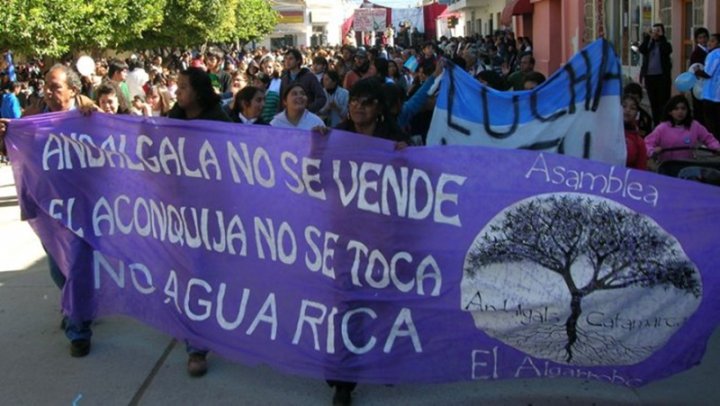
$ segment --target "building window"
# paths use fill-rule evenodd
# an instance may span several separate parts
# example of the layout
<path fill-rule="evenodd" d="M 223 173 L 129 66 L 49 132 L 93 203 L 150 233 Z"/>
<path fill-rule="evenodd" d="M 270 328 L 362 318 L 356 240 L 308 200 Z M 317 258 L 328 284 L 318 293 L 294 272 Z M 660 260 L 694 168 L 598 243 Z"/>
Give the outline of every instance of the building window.
<path fill-rule="evenodd" d="M 663 24 L 665 29 L 665 34 L 666 38 L 672 38 L 672 0 L 660 0 L 660 5 L 659 12 L 660 20 L 659 22 Z"/>
<path fill-rule="evenodd" d="M 694 28 L 704 27 L 704 20 L 705 0 L 693 0 L 694 14 L 693 20 L 694 24 Z"/>

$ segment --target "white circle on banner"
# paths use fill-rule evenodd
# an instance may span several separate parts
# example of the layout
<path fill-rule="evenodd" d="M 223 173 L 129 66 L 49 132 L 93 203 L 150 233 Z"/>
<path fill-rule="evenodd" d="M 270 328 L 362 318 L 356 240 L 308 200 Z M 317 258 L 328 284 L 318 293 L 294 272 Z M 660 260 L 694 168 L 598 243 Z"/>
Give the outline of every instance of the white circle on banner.
<path fill-rule="evenodd" d="M 702 299 L 702 280 L 699 272 L 676 238 L 663 229 L 652 218 L 607 198 L 577 193 L 554 193 L 534 196 L 509 205 L 484 226 L 469 249 L 465 261 L 461 286 L 461 308 L 471 314 L 476 327 L 487 335 L 534 357 L 568 365 L 592 366 L 631 365 L 644 361 L 665 345 L 696 311 Z"/>

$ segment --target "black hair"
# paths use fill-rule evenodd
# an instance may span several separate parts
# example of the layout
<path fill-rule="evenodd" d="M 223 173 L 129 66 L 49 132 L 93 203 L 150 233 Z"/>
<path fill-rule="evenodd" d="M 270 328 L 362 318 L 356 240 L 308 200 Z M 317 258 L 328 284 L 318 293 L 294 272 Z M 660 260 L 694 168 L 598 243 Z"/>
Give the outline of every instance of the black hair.
<path fill-rule="evenodd" d="M 263 89 L 258 88 L 253 86 L 247 86 L 242 89 L 236 93 L 235 99 L 236 103 L 241 102 L 245 102 L 250 103 L 254 97 L 258 92 L 263 93 Z"/>
<path fill-rule="evenodd" d="M 405 92 L 401 87 L 396 84 L 390 83 L 385 83 L 382 87 L 382 93 L 384 101 L 384 107 L 386 111 L 392 111 L 393 107 L 397 105 L 398 103 L 402 104 L 405 100 Z"/>
<path fill-rule="evenodd" d="M 137 68 L 139 68 L 143 67 L 143 65 L 139 60 L 135 59 L 130 59 L 129 63 L 127 65 L 129 70 L 131 71 Z"/>
<path fill-rule="evenodd" d="M 340 84 L 340 77 L 338 73 L 335 71 L 332 70 L 325 72 L 326 77 L 327 76 L 333 81 L 337 84 Z"/>
<path fill-rule="evenodd" d="M 365 97 L 370 100 L 377 100 L 378 116 L 379 120 L 373 136 L 398 141 L 402 141 L 406 137 L 403 130 L 398 125 L 396 119 L 391 117 L 387 102 L 390 99 L 386 97 L 389 92 L 394 92 L 393 88 L 400 88 L 396 85 L 390 84 L 385 85 L 383 80 L 377 77 L 372 77 L 358 80 L 350 90 L 350 99 Z M 349 117 L 345 122 L 345 127 L 340 126 L 351 131 L 355 131 L 355 125 Z"/>
<path fill-rule="evenodd" d="M 456 56 L 450 60 L 459 68 L 463 70 L 466 70 L 467 68 L 467 63 L 463 57 L 459 56 Z"/>
<path fill-rule="evenodd" d="M 180 75 L 188 78 L 190 86 L 195 92 L 197 105 L 204 109 L 207 109 L 221 102 L 220 96 L 214 90 L 210 76 L 206 71 L 200 68 L 190 67 L 185 70 L 180 72 Z"/>
<path fill-rule="evenodd" d="M 374 61 L 374 65 L 376 70 L 379 77 L 386 78 L 388 75 L 388 68 L 389 70 L 388 62 L 386 59 L 380 58 L 376 58 Z"/>
<path fill-rule="evenodd" d="M 631 82 L 626 85 L 623 90 L 623 94 L 627 94 L 636 95 L 636 98 L 638 98 L 638 102 L 642 100 L 643 94 L 643 89 L 641 85 L 635 82 Z"/>
<path fill-rule="evenodd" d="M 117 96 L 117 90 L 111 85 L 106 83 L 102 83 L 96 88 L 95 93 L 96 100 L 99 100 L 101 96 L 106 95 L 112 94 L 116 94 Z"/>
<path fill-rule="evenodd" d="M 237 117 L 238 113 L 242 112 L 243 106 L 243 102 L 250 103 L 257 93 L 264 93 L 264 90 L 253 86 L 247 86 L 242 89 L 236 93 L 231 111 L 233 117 Z"/>
<path fill-rule="evenodd" d="M 402 74 L 402 70 L 401 66 L 398 65 L 396 61 L 392 60 L 388 60 L 388 77 L 389 75 L 389 70 L 390 64 L 396 65 L 395 66 L 396 70 L 396 74 L 393 78 L 395 79 L 400 78 Z"/>
<path fill-rule="evenodd" d="M 318 64 L 323 65 L 327 70 L 328 64 L 328 62 L 326 58 L 321 56 L 317 56 L 313 58 L 312 64 Z"/>
<path fill-rule="evenodd" d="M 15 81 L 9 81 L 4 88 L 4 89 L 10 92 L 14 92 L 16 89 L 20 89 L 22 86 L 23 85 L 19 82 Z"/>
<path fill-rule="evenodd" d="M 108 63 L 108 77 L 112 78 L 117 71 L 121 71 L 127 69 L 128 69 L 128 65 L 124 62 L 115 58 Z"/>
<path fill-rule="evenodd" d="M 486 70 L 479 72 L 476 76 L 477 79 L 486 82 L 488 86 L 494 89 L 499 90 L 505 90 L 504 87 L 505 87 L 501 76 L 493 70 Z"/>
<path fill-rule="evenodd" d="M 434 72 L 436 67 L 434 62 L 430 60 L 426 60 L 420 67 L 420 71 L 427 76 L 430 76 Z"/>
<path fill-rule="evenodd" d="M 659 27 L 661 29 L 663 37 L 665 34 L 665 28 L 664 24 L 660 23 L 656 23 L 652 25 L 654 26 L 652 27 Z"/>
<path fill-rule="evenodd" d="M 621 99 L 621 104 L 624 104 L 626 100 L 631 100 L 635 105 L 638 110 L 640 109 L 638 98 L 631 94 L 625 94 Z"/>
<path fill-rule="evenodd" d="M 291 48 L 284 54 L 287 55 L 291 55 L 298 61 L 301 66 L 303 62 L 303 57 L 301 53 L 298 49 L 292 48 Z"/>
<path fill-rule="evenodd" d="M 264 85 L 266 89 L 271 82 L 272 78 L 266 74 L 262 72 L 258 72 L 257 76 L 256 74 L 254 79 L 258 80 L 264 84 L 262 85 Z"/>
<path fill-rule="evenodd" d="M 705 36 L 709 37 L 711 35 L 710 34 L 707 28 L 702 27 L 698 27 L 700 28 L 695 29 L 693 38 L 694 38 L 695 41 L 697 41 L 697 39 L 700 35 L 705 34 Z"/>
<path fill-rule="evenodd" d="M 663 121 L 668 121 L 675 127 L 675 123 L 670 113 L 680 104 L 684 104 L 686 108 L 687 112 L 686 116 L 679 124 L 686 128 L 690 128 L 692 124 L 693 120 L 692 113 L 688 99 L 684 95 L 681 94 L 671 97 L 667 103 L 664 108 L 663 115 Z"/>
<path fill-rule="evenodd" d="M 358 80 L 351 88 L 349 92 L 349 98 L 364 97 L 368 97 L 366 98 L 377 100 L 382 103 L 384 102 L 382 87 L 384 81 L 376 77 L 372 77 Z"/>
<path fill-rule="evenodd" d="M 539 85 L 544 82 L 545 82 L 546 78 L 542 73 L 535 71 L 531 71 L 524 75 L 523 80 L 523 84 L 529 81 L 534 82 L 538 85 Z"/>
<path fill-rule="evenodd" d="M 299 87 L 306 93 L 307 96 L 308 92 L 308 91 L 306 87 L 299 82 L 294 82 L 285 88 L 282 94 L 281 101 L 285 101 L 287 97 L 292 90 L 293 89 Z"/>

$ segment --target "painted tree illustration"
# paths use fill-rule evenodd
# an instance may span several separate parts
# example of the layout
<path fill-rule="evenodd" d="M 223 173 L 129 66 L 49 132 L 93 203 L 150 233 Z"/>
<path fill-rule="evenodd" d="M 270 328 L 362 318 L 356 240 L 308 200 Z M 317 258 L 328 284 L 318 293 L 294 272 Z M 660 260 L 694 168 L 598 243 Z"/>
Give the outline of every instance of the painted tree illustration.
<path fill-rule="evenodd" d="M 530 261 L 562 278 L 571 296 L 570 314 L 565 323 L 566 342 L 563 348 L 565 361 L 571 363 L 576 346 L 589 339 L 589 334 L 578 330 L 578 323 L 584 299 L 595 292 L 637 287 L 651 288 L 661 286 L 667 289 L 673 288 L 700 297 L 701 286 L 695 266 L 684 254 L 675 240 L 647 217 L 608 201 L 575 194 L 558 194 L 542 196 L 519 204 L 507 210 L 503 218 L 491 225 L 488 231 L 478 240 L 469 253 L 465 272 L 472 276 L 481 268 L 493 264 Z M 573 266 L 591 267 L 579 283 L 573 276 Z M 613 339 L 598 340 L 596 336 L 595 344 L 605 341 L 604 345 Z"/>

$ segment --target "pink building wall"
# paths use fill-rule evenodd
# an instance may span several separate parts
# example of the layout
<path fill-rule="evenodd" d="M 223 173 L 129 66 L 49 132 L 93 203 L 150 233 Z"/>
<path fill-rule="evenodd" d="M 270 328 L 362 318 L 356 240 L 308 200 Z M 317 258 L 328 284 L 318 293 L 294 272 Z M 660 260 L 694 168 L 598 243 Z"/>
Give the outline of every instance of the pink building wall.
<path fill-rule="evenodd" d="M 594 27 L 590 27 L 593 32 L 598 32 L 601 19 L 603 25 L 609 16 L 599 15 L 598 10 L 591 7 L 586 10 L 586 2 L 581 0 L 531 0 L 533 7 L 533 13 L 515 17 L 516 31 L 517 35 L 531 37 L 533 44 L 533 51 L 536 61 L 536 70 L 548 76 L 563 65 L 569 58 L 595 38 L 584 39 L 586 25 L 595 20 Z M 682 12 L 683 0 L 672 0 L 673 11 L 671 24 L 673 28 L 672 36 L 668 38 L 673 46 L 673 77 L 679 74 L 683 65 L 682 56 Z M 720 0 L 705 0 L 704 25 L 711 33 L 720 32 Z"/>
<path fill-rule="evenodd" d="M 584 46 L 583 42 L 584 20 L 584 8 L 582 2 L 575 0 L 533 0 L 532 31 L 533 49 L 536 62 L 536 70 L 548 76 L 558 69 L 580 49 Z"/>

